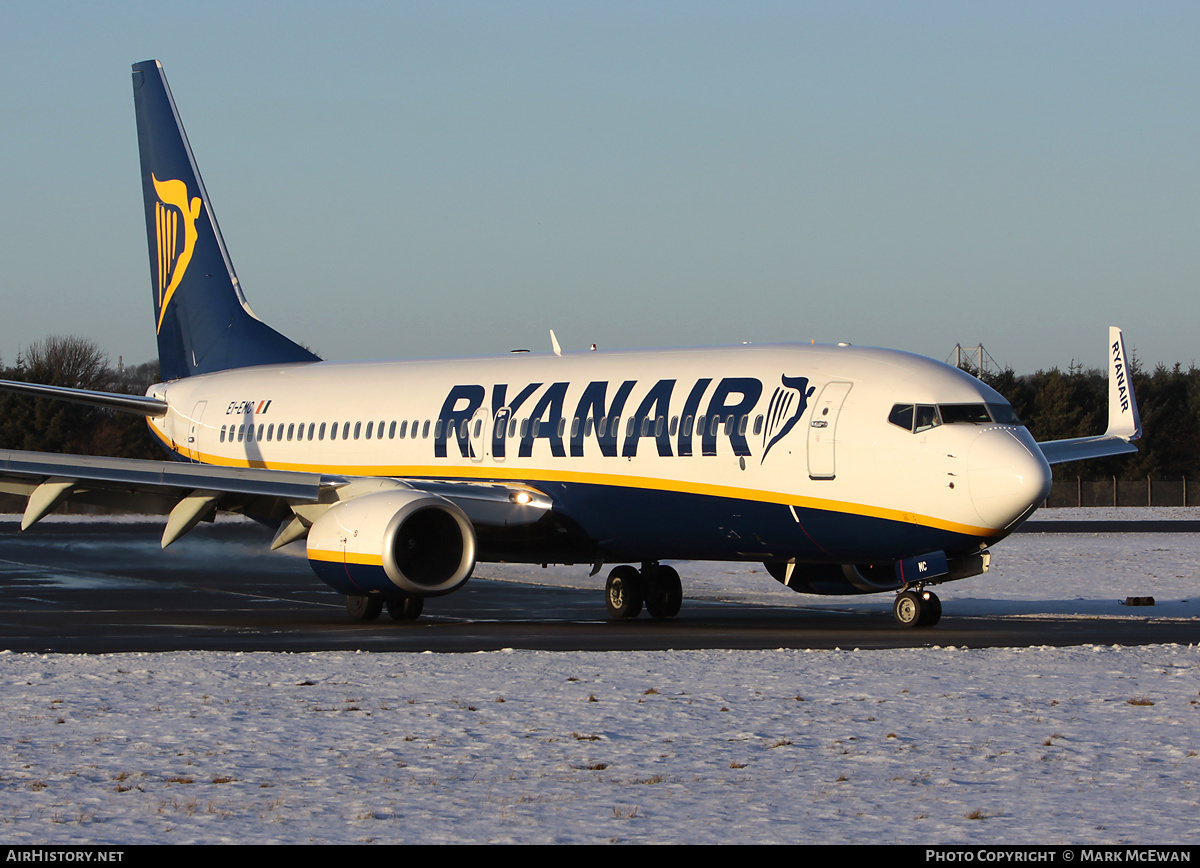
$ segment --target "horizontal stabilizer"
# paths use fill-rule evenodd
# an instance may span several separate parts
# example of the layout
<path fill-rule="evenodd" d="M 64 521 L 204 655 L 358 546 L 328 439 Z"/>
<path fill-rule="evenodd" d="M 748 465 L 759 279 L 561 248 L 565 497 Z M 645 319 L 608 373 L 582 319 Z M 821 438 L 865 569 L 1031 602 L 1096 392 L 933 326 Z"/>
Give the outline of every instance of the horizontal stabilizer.
<path fill-rule="evenodd" d="M 150 397 L 52 386 L 16 381 L 0 380 L 0 390 L 88 405 L 146 416 L 158 417 L 166 415 L 168 404 L 164 401 Z"/>

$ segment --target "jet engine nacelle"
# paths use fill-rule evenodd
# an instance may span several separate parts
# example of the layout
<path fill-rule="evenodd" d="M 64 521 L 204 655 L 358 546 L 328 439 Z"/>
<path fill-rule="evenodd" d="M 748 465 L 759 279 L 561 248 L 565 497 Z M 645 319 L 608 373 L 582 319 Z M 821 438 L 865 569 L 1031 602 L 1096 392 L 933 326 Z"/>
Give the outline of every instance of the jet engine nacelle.
<path fill-rule="evenodd" d="M 470 576 L 476 559 L 476 539 L 473 527 L 464 512 L 448 499 L 407 488 L 378 491 L 334 504 L 310 526 L 307 537 L 307 551 L 310 564 L 320 578 L 340 592 L 350 595 L 381 594 L 385 596 L 414 595 L 425 597 L 447 594 L 462 586 Z"/>

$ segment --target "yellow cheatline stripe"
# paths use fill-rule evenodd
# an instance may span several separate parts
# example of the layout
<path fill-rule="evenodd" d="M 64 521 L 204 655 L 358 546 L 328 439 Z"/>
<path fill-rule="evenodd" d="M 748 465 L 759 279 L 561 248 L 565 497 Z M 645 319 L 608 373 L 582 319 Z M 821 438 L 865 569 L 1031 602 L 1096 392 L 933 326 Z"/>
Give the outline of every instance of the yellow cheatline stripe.
<path fill-rule="evenodd" d="M 374 477 L 480 480 L 529 483 L 548 482 L 588 484 L 702 495 L 765 503 L 770 503 L 888 520 L 980 537 L 990 537 L 1002 532 L 998 529 L 969 525 L 901 510 L 787 493 L 662 478 L 540 468 L 489 467 L 445 465 L 315 465 L 234 458 L 196 452 L 197 458 L 201 463 L 225 467 L 250 468 Z M 188 458 L 189 451 L 166 436 L 148 419 L 151 430 L 172 450 Z"/>
<path fill-rule="evenodd" d="M 325 550 L 309 549 L 307 555 L 309 559 L 335 563 L 342 563 L 347 562 L 358 565 L 377 566 L 382 567 L 383 560 L 381 555 L 375 555 L 358 552 L 348 552 Z"/>

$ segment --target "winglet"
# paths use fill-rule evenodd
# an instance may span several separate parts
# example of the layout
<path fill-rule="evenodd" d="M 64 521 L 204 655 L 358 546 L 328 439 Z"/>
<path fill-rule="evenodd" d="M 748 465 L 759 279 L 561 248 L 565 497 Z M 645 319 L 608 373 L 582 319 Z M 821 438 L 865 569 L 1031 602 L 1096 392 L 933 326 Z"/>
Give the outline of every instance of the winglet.
<path fill-rule="evenodd" d="M 1129 372 L 1129 365 L 1121 329 L 1112 325 L 1109 330 L 1109 421 L 1106 436 L 1116 436 L 1126 440 L 1135 440 L 1141 436 L 1141 422 Z"/>
<path fill-rule="evenodd" d="M 1107 431 L 1101 435 L 1037 443 L 1047 461 L 1051 465 L 1073 461 L 1112 456 L 1137 452 L 1137 447 L 1132 443 L 1142 435 L 1140 418 L 1130 376 L 1129 364 L 1121 330 L 1116 327 L 1109 327 L 1109 417 Z"/>

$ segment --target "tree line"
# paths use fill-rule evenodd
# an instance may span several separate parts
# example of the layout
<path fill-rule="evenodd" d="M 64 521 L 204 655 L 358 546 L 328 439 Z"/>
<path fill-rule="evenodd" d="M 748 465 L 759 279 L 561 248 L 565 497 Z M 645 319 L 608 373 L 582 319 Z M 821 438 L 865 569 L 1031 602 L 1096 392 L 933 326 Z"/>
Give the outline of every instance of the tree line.
<path fill-rule="evenodd" d="M 1142 421 L 1143 434 L 1136 454 L 1054 466 L 1055 477 L 1138 479 L 1200 479 L 1200 369 L 1161 365 L 1149 372 L 1141 370 L 1136 359 L 1131 359 L 1129 370 Z M 1108 371 L 1086 370 L 1072 364 L 1065 373 L 1057 368 L 1019 376 L 1010 368 L 995 373 L 970 371 L 1007 398 L 1038 441 L 1073 438 L 1104 433 L 1108 419 Z"/>
<path fill-rule="evenodd" d="M 27 396 L 9 392 L 0 392 L 0 449 L 6 449 L 137 458 L 163 458 L 164 453 L 151 436 L 143 417 L 84 405 Z M 105 353 L 93 342 L 76 336 L 51 336 L 21 349 L 12 365 L 0 367 L 0 379 L 109 392 L 143 395 L 148 387 L 159 380 L 158 361 L 114 369 Z"/>
<path fill-rule="evenodd" d="M 1137 454 L 1055 467 L 1056 476 L 1131 479 L 1200 479 L 1200 369 L 1160 365 L 1147 373 L 1132 359 L 1129 368 L 1145 431 Z M 141 416 L 0 391 L 0 448 L 139 458 L 160 458 L 164 456 Z M 1107 372 L 1073 365 L 1065 372 L 1056 368 L 1018 376 L 1011 368 L 996 372 L 968 370 L 1007 398 L 1038 441 L 1100 434 L 1107 426 Z M 106 354 L 90 341 L 76 336 L 50 336 L 21 350 L 12 366 L 0 366 L 0 378 L 68 387 L 142 395 L 160 377 L 157 361 L 113 369 Z"/>

